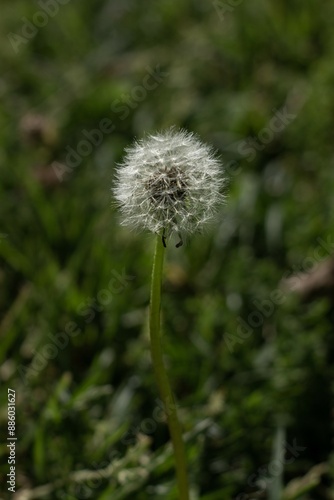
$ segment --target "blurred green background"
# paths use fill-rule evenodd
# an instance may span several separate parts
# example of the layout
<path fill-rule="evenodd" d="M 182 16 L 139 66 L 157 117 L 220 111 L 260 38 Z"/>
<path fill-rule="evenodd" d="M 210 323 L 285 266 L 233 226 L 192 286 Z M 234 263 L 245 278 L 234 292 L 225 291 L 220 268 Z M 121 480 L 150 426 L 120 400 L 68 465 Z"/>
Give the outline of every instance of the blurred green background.
<path fill-rule="evenodd" d="M 225 164 L 230 196 L 214 227 L 204 234 L 193 237 L 180 249 L 168 245 L 163 301 L 164 349 L 186 437 L 193 498 L 202 500 L 301 499 L 333 499 L 333 377 L 334 339 L 332 242 L 334 169 L 333 146 L 334 134 L 334 4 L 303 0 L 201 2 L 188 0 L 154 2 L 57 0 L 1 1 L 0 151 L 1 173 L 0 275 L 1 439 L 0 449 L 3 498 L 28 499 L 177 499 L 176 486 L 167 430 L 163 422 L 149 355 L 147 312 L 154 237 L 149 234 L 135 234 L 122 227 L 110 196 L 114 172 L 126 146 L 148 133 L 175 125 L 194 132 L 216 148 Z M 7 492 L 7 387 L 17 391 L 16 495 Z"/>

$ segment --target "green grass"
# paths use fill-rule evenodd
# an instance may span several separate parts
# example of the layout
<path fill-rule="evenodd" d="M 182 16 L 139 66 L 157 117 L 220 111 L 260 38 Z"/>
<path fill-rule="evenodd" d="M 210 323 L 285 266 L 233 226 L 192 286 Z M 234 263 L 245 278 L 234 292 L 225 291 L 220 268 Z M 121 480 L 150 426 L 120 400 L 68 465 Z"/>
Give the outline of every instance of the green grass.
<path fill-rule="evenodd" d="M 242 2 L 221 19 L 214 4 L 183 0 L 179 2 L 82 2 L 71 0 L 15 54 L 6 34 L 21 33 L 23 16 L 31 20 L 40 7 L 35 3 L 6 1 L 2 4 L 0 56 L 2 60 L 0 122 L 1 202 L 0 247 L 1 315 L 0 334 L 1 422 L 0 472 L 4 480 L 8 472 L 7 423 L 7 387 L 16 389 L 17 430 L 16 467 L 17 490 L 30 490 L 28 498 L 59 499 L 177 499 L 174 469 L 166 425 L 159 420 L 158 395 L 149 354 L 148 317 L 149 288 L 154 240 L 152 235 L 131 233 L 121 226 L 110 196 L 116 162 L 120 161 L 125 147 L 145 133 L 175 125 L 195 132 L 218 149 L 229 171 L 229 199 L 213 228 L 189 240 L 182 249 L 167 248 L 163 302 L 164 346 L 166 360 L 187 437 L 186 447 L 194 498 L 205 500 L 272 498 L 282 489 L 284 498 L 331 499 L 333 468 L 332 422 L 333 392 L 333 301 L 326 295 L 306 304 L 287 292 L 267 317 L 257 315 L 259 326 L 253 326 L 258 301 L 270 301 L 283 276 L 307 269 L 306 256 L 318 263 L 331 253 L 331 248 L 319 252 L 319 238 L 331 242 L 333 222 L 334 37 L 333 33 L 334 9 L 330 3 L 320 7 L 315 1 Z M 81 140 L 107 118 L 115 128 L 59 180 L 52 165 L 65 163 L 69 147 L 77 151 Z M 279 429 L 284 431 L 287 443 L 306 448 L 276 476 L 270 475 L 270 465 L 283 445 Z M 275 113 L 286 108 L 296 116 L 266 144 L 262 141 Z M 154 72 L 157 84 L 153 90 L 144 89 L 148 74 Z M 299 481 L 291 495 L 291 480 Z"/>

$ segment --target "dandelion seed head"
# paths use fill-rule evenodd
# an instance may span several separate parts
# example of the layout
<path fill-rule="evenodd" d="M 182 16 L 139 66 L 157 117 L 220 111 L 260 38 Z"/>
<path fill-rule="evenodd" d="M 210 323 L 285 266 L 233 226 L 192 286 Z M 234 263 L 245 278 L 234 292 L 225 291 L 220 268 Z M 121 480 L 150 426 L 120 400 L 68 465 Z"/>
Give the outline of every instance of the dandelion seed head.
<path fill-rule="evenodd" d="M 211 147 L 204 144 L 193 134 L 183 130 L 170 129 L 139 141 L 127 149 L 124 161 L 117 167 L 117 180 L 113 193 L 123 215 L 123 224 L 136 228 L 147 229 L 155 233 L 160 233 L 164 231 L 167 236 L 173 232 L 189 234 L 201 229 L 208 222 L 213 218 L 220 203 L 224 201 L 224 197 L 221 192 L 224 181 L 221 164 L 216 157 Z"/>

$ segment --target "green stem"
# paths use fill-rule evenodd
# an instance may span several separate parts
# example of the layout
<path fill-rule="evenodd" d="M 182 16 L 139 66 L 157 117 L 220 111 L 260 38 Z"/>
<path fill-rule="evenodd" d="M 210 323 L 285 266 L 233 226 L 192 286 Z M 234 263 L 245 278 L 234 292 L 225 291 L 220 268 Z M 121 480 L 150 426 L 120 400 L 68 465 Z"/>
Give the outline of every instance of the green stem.
<path fill-rule="evenodd" d="M 161 297 L 161 290 L 164 253 L 165 250 L 161 240 L 161 236 L 157 236 L 152 275 L 151 288 L 150 315 L 150 330 L 151 350 L 152 360 L 156 378 L 166 414 L 171 438 L 173 444 L 174 452 L 176 473 L 180 496 L 180 500 L 189 500 L 189 491 L 185 450 L 182 435 L 181 427 L 178 419 L 177 410 L 163 361 L 163 357 L 160 336 L 160 319 Z"/>

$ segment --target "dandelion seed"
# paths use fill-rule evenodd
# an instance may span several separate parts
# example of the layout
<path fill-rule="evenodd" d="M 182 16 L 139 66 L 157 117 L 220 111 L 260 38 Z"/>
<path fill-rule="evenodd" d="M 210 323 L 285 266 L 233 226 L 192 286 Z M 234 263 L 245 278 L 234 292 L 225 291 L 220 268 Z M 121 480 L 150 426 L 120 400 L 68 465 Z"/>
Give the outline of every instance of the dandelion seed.
<path fill-rule="evenodd" d="M 193 134 L 183 130 L 177 131 L 171 129 L 165 132 L 150 136 L 136 143 L 126 150 L 126 155 L 123 163 L 118 166 L 117 175 L 117 184 L 113 191 L 123 216 L 123 224 L 136 228 L 147 229 L 155 233 L 161 234 L 164 245 L 167 238 L 174 232 L 180 235 L 179 247 L 183 244 L 181 234 L 190 234 L 200 229 L 214 217 L 219 203 L 225 199 L 220 190 L 224 184 L 221 165 L 215 156 L 212 148 L 204 144 Z"/>
<path fill-rule="evenodd" d="M 189 234 L 201 229 L 216 214 L 218 204 L 225 199 L 221 192 L 224 181 L 220 163 L 209 146 L 203 144 L 196 136 L 183 130 L 171 129 L 165 132 L 153 135 L 136 143 L 128 149 L 123 163 L 117 167 L 117 182 L 113 192 L 123 214 L 123 224 L 130 225 L 136 228 L 147 229 L 157 234 L 152 273 L 149 324 L 151 354 L 154 371 L 162 400 L 166 408 L 174 407 L 168 412 L 167 419 L 174 451 L 176 477 L 180 499 L 189 500 L 189 486 L 186 456 L 181 427 L 164 363 L 160 332 L 161 288 L 166 240 L 174 231 L 180 238 L 176 246 L 180 247 L 183 243 L 182 233 Z"/>

